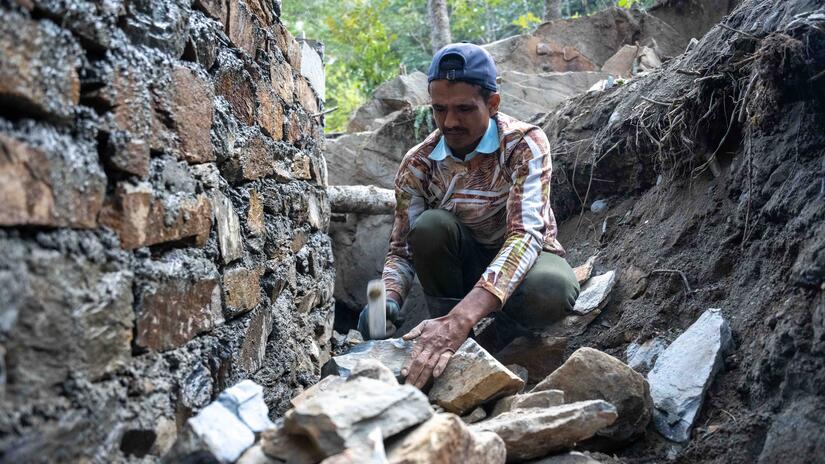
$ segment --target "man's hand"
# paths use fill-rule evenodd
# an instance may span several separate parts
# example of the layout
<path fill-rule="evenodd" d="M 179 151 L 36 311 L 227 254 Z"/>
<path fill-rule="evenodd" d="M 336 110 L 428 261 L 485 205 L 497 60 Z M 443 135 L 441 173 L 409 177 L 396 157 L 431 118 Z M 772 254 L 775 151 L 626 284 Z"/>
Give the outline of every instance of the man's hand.
<path fill-rule="evenodd" d="M 406 340 L 415 340 L 413 350 L 410 358 L 400 373 L 406 377 L 406 383 L 414 385 L 420 389 L 424 387 L 431 376 L 438 377 L 442 374 L 452 356 L 467 338 L 471 329 L 482 318 L 497 309 L 500 303 L 497 298 L 485 290 L 478 288 L 473 290 L 448 314 L 440 318 L 425 320 L 402 338 Z"/>

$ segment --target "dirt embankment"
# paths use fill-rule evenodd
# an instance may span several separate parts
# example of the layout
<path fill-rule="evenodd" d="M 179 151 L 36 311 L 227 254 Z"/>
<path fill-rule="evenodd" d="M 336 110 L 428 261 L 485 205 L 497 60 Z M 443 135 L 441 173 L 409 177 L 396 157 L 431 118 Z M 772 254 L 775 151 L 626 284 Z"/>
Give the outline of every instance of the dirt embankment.
<path fill-rule="evenodd" d="M 726 368 L 711 388 L 691 443 L 679 450 L 650 431 L 645 439 L 618 453 L 627 462 L 661 462 L 666 456 L 679 462 L 818 462 L 825 453 L 823 425 L 825 368 L 825 133 L 825 8 L 814 0 L 749 0 L 706 35 L 691 51 L 666 63 L 663 70 L 622 87 L 574 98 L 540 121 L 555 148 L 554 210 L 561 222 L 561 242 L 568 248 L 571 264 L 579 264 L 598 251 L 600 267 L 622 271 L 612 301 L 575 346 L 593 346 L 622 358 L 628 343 L 662 335 L 673 339 L 709 307 L 720 307 L 732 326 L 735 346 L 726 360 Z M 588 210 L 595 199 L 606 199 L 610 208 L 596 215 Z M 662 269 L 681 271 L 687 279 L 687 287 L 678 273 L 650 273 Z"/>

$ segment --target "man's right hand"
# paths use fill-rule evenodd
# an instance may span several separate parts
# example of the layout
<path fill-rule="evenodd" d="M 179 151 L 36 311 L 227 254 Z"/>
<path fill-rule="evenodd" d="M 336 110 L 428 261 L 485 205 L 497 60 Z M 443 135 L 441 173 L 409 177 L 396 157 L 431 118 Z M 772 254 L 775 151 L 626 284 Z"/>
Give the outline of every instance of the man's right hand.
<path fill-rule="evenodd" d="M 401 313 L 401 308 L 399 304 L 396 300 L 387 297 L 386 304 L 386 316 L 388 329 L 390 328 L 391 323 L 396 329 L 404 324 L 404 319 Z M 365 340 L 374 339 L 369 332 L 368 319 L 368 305 L 365 305 L 359 316 L 357 328 Z M 392 332 L 388 330 L 388 334 L 390 336 Z"/>

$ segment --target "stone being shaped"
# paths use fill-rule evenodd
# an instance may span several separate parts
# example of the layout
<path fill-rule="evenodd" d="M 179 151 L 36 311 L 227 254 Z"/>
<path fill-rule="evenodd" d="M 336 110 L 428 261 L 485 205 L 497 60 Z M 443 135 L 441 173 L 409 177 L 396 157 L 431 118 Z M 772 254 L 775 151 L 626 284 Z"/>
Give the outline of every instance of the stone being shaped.
<path fill-rule="evenodd" d="M 574 307 L 574 312 L 580 315 L 584 315 L 589 313 L 594 310 L 599 309 L 606 303 L 616 281 L 616 271 L 609 271 L 601 275 L 591 277 L 583 286 Z"/>
<path fill-rule="evenodd" d="M 705 393 L 716 375 L 723 367 L 723 358 L 732 343 L 732 338 L 730 328 L 720 309 L 708 309 L 659 356 L 653 369 L 648 375 L 651 396 L 654 403 L 654 423 L 657 430 L 668 439 L 677 442 L 688 441 L 695 419 L 702 407 Z"/>

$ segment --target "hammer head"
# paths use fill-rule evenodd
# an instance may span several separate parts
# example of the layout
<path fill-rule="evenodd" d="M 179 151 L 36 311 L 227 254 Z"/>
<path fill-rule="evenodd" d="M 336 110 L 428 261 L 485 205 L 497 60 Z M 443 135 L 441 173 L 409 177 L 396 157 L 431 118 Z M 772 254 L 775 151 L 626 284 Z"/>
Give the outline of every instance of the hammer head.
<path fill-rule="evenodd" d="M 386 304 L 386 291 L 384 283 L 382 279 L 378 279 L 368 282 L 367 289 L 368 313 L 368 326 L 370 338 L 375 339 L 382 339 L 387 337 Z"/>

